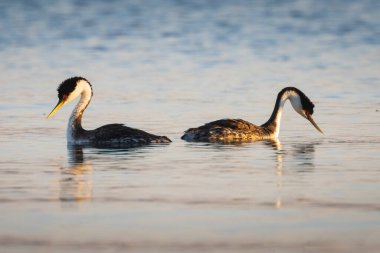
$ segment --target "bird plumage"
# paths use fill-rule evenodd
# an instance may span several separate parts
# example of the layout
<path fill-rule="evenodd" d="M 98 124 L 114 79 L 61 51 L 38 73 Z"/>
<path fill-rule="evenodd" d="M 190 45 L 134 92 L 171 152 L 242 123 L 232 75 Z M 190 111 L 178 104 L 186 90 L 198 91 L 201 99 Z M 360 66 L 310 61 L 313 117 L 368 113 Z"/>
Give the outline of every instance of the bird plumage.
<path fill-rule="evenodd" d="M 165 136 L 160 136 L 154 135 L 138 129 L 129 127 L 122 124 L 110 124 L 99 127 L 93 130 L 85 130 L 82 132 L 78 132 L 78 138 L 85 139 L 92 143 L 101 144 L 126 144 L 132 146 L 139 145 L 143 145 L 157 143 L 168 143 L 172 141 Z"/>
<path fill-rule="evenodd" d="M 189 128 L 181 138 L 188 141 L 209 141 L 214 142 L 218 141 L 229 142 L 254 141 L 263 139 L 268 133 L 265 129 L 251 123 L 247 121 L 240 119 L 223 119 L 210 122 L 205 124 L 201 126 L 196 128 Z"/>

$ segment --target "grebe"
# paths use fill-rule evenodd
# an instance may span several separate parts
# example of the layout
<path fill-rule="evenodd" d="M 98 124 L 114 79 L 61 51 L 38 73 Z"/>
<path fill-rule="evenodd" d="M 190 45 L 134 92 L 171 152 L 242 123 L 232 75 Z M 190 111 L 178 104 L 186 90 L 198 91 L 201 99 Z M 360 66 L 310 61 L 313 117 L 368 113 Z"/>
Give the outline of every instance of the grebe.
<path fill-rule="evenodd" d="M 319 132 L 323 133 L 314 121 L 312 117 L 314 104 L 310 100 L 302 91 L 294 87 L 286 87 L 279 92 L 278 94 L 273 112 L 271 116 L 267 122 L 260 126 L 255 125 L 242 119 L 223 119 L 211 122 L 199 127 L 187 129 L 181 139 L 188 141 L 217 142 L 232 142 L 255 141 L 262 140 L 277 139 L 279 135 L 281 117 L 284 104 L 289 99 L 294 109 L 303 117 L 309 120 Z"/>
<path fill-rule="evenodd" d="M 82 128 L 81 122 L 83 113 L 90 102 L 93 94 L 92 87 L 89 81 L 82 77 L 72 77 L 62 82 L 57 89 L 59 101 L 47 118 L 49 118 L 54 114 L 65 104 L 80 96 L 80 99 L 73 111 L 69 119 L 67 130 L 67 142 L 73 144 L 90 144 L 99 145 L 116 144 L 126 146 L 136 146 L 154 143 L 169 143 L 172 141 L 165 136 L 157 136 L 138 129 L 131 128 L 121 124 L 111 124 L 105 125 L 93 130 L 86 130 Z"/>

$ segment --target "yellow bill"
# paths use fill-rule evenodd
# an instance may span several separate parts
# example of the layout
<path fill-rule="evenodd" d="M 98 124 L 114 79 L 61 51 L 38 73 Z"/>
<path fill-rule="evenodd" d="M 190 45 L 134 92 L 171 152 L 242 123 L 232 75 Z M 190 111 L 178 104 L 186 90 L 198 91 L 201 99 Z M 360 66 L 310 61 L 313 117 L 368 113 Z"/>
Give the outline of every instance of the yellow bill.
<path fill-rule="evenodd" d="M 66 100 L 60 100 L 54 108 L 47 117 L 48 119 L 53 115 L 64 105 L 65 101 Z"/>
<path fill-rule="evenodd" d="M 323 132 L 318 126 L 313 119 L 311 115 L 307 115 L 307 118 L 317 130 L 323 134 Z"/>

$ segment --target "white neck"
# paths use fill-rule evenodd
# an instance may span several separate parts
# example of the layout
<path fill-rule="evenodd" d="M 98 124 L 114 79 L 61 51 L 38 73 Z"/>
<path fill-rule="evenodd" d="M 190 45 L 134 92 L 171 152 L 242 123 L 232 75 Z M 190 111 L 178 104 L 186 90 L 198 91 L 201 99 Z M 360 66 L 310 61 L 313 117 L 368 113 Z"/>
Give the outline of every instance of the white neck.
<path fill-rule="evenodd" d="M 276 126 L 273 134 L 275 138 L 278 138 L 280 130 L 282 114 L 284 105 L 285 103 L 288 98 L 287 96 L 283 95 L 281 98 L 278 110 L 274 120 Z"/>
<path fill-rule="evenodd" d="M 91 87 L 89 83 L 83 80 L 79 80 L 75 89 L 70 95 L 67 100 L 67 102 L 68 102 L 74 99 L 78 96 L 80 95 L 80 99 L 74 108 L 71 115 L 69 119 L 67 130 L 67 141 L 70 143 L 75 142 L 76 136 L 76 132 L 82 130 L 81 121 L 82 115 L 84 111 L 88 105 L 92 97 L 92 91 Z"/>
<path fill-rule="evenodd" d="M 289 90 L 285 92 L 281 95 L 282 96 L 277 97 L 276 104 L 273 112 L 270 118 L 267 123 L 263 124 L 266 125 L 274 125 L 274 127 L 272 137 L 274 138 L 278 138 L 280 130 L 281 120 L 283 109 L 285 102 L 289 99 L 293 107 L 296 111 L 302 115 L 300 111 L 302 111 L 302 106 L 301 102 L 300 97 L 295 91 Z"/>

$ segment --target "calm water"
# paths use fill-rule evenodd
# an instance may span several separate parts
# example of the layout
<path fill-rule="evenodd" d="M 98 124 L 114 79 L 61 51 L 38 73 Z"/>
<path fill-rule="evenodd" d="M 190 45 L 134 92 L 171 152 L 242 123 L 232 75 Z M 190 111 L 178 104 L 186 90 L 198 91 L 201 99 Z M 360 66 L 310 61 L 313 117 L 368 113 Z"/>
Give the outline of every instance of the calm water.
<path fill-rule="evenodd" d="M 380 33 L 380 1 L 189 1 L 133 1 L 28 0 L 12 1 L 0 1 L 0 252 L 312 252 L 378 252 L 380 247 Z M 74 103 L 65 106 L 49 121 L 46 116 L 57 102 L 56 88 L 61 81 L 73 75 L 82 75 L 93 83 L 94 97 L 84 117 L 84 127 L 90 129 L 108 123 L 122 123 L 172 138 L 172 144 L 134 149 L 101 149 L 66 146 L 66 123 Z M 220 118 L 243 118 L 257 124 L 265 122 L 271 113 L 277 93 L 283 86 L 294 85 L 306 93 L 316 105 L 314 119 L 325 132 L 322 136 L 287 103 L 285 107 L 279 143 L 262 142 L 234 145 L 186 143 L 178 138 L 184 130 Z"/>

